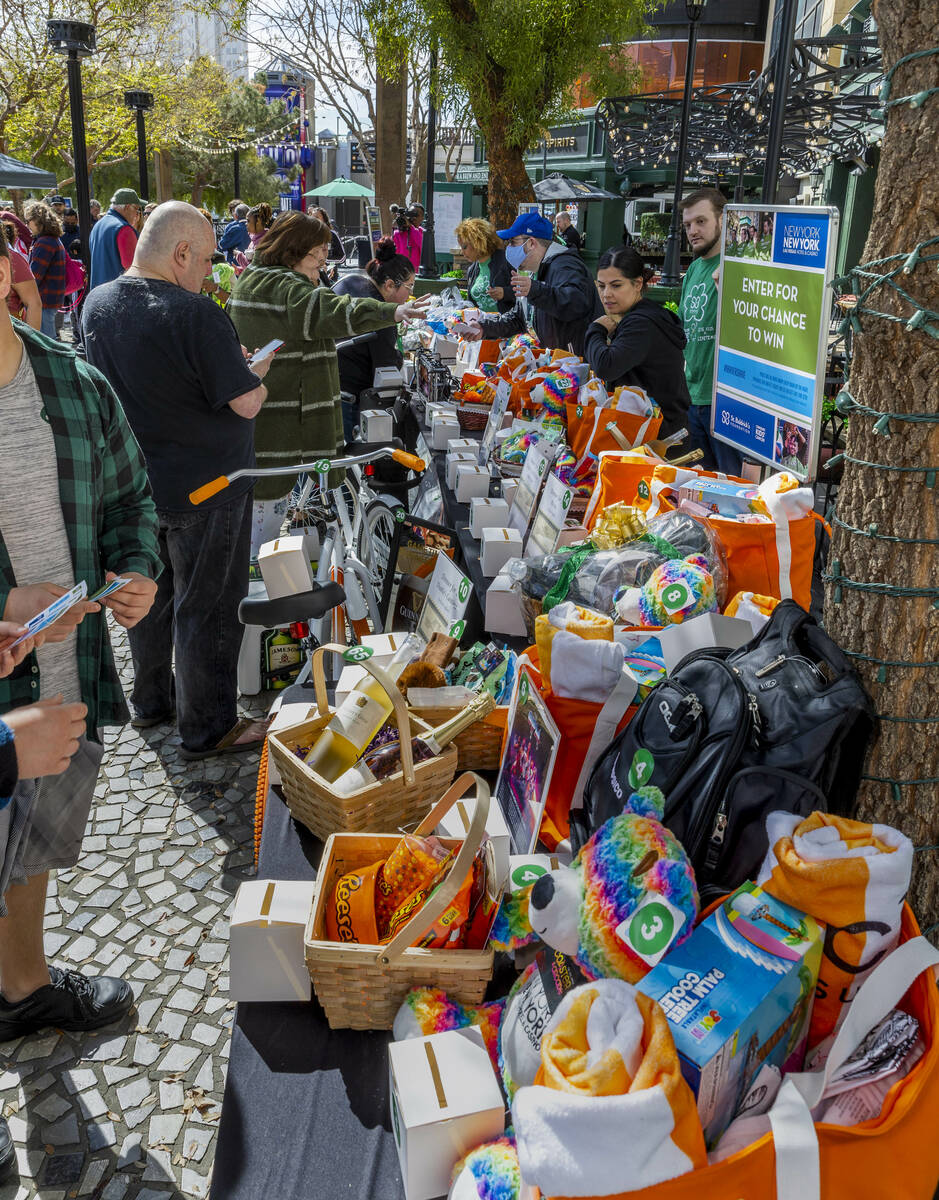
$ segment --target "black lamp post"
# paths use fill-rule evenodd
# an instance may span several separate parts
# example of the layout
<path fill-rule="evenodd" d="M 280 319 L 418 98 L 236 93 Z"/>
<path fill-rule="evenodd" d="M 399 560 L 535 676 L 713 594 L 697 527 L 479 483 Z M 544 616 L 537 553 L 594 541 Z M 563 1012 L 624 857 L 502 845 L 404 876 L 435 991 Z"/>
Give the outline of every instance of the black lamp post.
<path fill-rule="evenodd" d="M 784 128 L 789 89 L 790 66 L 792 58 L 797 10 L 797 0 L 783 0 L 779 28 L 779 37 L 773 62 L 773 75 L 769 87 L 772 94 L 772 104 L 767 135 L 766 152 L 761 199 L 763 204 L 774 204 L 776 200 Z"/>
<path fill-rule="evenodd" d="M 422 278 L 434 279 L 438 277 L 436 258 L 434 226 L 434 179 L 437 133 L 437 115 L 434 94 L 436 83 L 437 61 L 437 49 L 435 41 L 431 49 L 430 58 L 427 134 L 426 173 L 426 195 L 425 224 L 422 244 L 421 263 L 418 274 Z"/>
<path fill-rule="evenodd" d="M 143 199 L 148 198 L 149 189 L 148 180 L 148 165 L 144 113 L 153 108 L 154 98 L 151 93 L 141 90 L 130 90 L 124 92 L 124 102 L 126 106 L 134 111 L 136 115 L 136 126 L 138 149 L 139 187 L 139 196 Z"/>
<path fill-rule="evenodd" d="M 680 204 L 682 196 L 687 149 L 689 120 L 694 77 L 697 35 L 697 23 L 706 7 L 706 0 L 699 2 L 686 1 L 685 7 L 689 25 L 687 53 L 676 167 L 675 186 L 670 227 L 666 242 L 661 282 L 663 286 L 677 287 L 681 281 L 680 273 L 681 223 Z"/>
<path fill-rule="evenodd" d="M 83 234 L 80 243 L 82 258 L 86 271 L 90 270 L 89 238 L 91 227 L 90 198 L 80 66 L 80 60 L 96 52 L 96 33 L 94 25 L 70 20 L 48 20 L 47 25 L 47 39 L 54 52 L 67 56 L 67 78 L 69 94 L 75 176 L 79 221 Z"/>

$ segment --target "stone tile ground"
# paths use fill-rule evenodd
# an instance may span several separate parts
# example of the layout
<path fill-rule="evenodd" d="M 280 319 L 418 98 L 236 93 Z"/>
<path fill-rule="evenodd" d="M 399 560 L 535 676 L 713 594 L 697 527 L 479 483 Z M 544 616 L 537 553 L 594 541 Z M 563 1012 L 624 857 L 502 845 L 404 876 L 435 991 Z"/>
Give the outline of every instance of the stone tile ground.
<path fill-rule="evenodd" d="M 107 733 L 103 763 L 79 867 L 54 879 L 48 904 L 46 948 L 52 962 L 90 974 L 118 974 L 133 984 L 137 1005 L 123 1022 L 96 1034 L 77 1035 L 51 1031 L 0 1046 L 0 1098 L 15 1141 L 19 1178 L 0 1187 L 0 1200 L 87 1198 L 94 1200 L 145 1200 L 207 1196 L 228 1059 L 233 1008 L 227 994 L 228 912 L 237 883 L 253 874 L 253 812 L 258 755 L 237 755 L 189 765 L 177 757 L 178 735 L 170 725 L 139 732 L 128 727 Z M 115 626 L 112 638 L 126 689 L 132 676 L 126 637 Z"/>

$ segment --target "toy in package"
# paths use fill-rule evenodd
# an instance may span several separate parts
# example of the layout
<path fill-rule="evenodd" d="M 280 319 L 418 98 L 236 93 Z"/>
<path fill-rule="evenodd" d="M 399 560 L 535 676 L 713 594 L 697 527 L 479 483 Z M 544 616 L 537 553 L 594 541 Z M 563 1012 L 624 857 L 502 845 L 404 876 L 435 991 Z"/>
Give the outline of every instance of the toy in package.
<path fill-rule="evenodd" d="M 475 692 L 489 692 L 497 703 L 507 703 L 514 682 L 516 655 L 512 651 L 501 648 L 492 642 L 485 644 L 478 642 L 462 655 L 458 665 L 452 672 L 451 683 L 465 687 Z"/>

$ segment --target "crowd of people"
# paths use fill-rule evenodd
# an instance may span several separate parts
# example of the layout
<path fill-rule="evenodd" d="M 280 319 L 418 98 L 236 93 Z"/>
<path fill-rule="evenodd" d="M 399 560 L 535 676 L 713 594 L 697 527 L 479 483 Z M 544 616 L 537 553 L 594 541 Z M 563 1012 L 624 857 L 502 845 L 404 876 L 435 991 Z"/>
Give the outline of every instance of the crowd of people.
<path fill-rule="evenodd" d="M 379 366 L 401 365 L 398 323 L 422 315 L 426 301 L 409 302 L 420 260 L 423 211 L 407 209 L 392 236 L 379 241 L 365 270 L 333 276 L 343 250 L 324 211 L 280 213 L 234 200 L 219 237 L 209 212 L 176 200 L 149 206 L 130 188 L 121 188 L 105 210 L 94 201 L 88 241 L 91 270 L 73 345 L 57 338 L 65 298 L 83 289 L 75 274 L 84 234 L 62 196 L 1 213 L 0 403 L 5 416 L 0 468 L 0 1042 L 46 1027 L 90 1031 L 127 1012 L 133 996 L 125 981 L 48 967 L 42 948 L 48 871 L 76 865 L 102 756 L 100 729 L 129 720 L 137 729 L 175 722 L 183 758 L 191 761 L 258 748 L 266 725 L 238 717 L 236 673 L 240 639 L 237 606 L 247 592 L 250 556 L 282 523 L 290 480 L 244 478 L 196 509 L 188 493 L 220 474 L 339 454 L 358 422 L 358 401 Z M 708 433 L 717 295 L 714 277 L 724 197 L 706 188 L 685 198 L 682 219 L 693 253 L 677 316 L 645 297 L 649 274 L 635 250 L 617 247 L 601 256 L 596 281 L 586 267 L 573 223 L 526 213 L 501 232 L 480 217 L 462 221 L 456 235 L 467 260 L 468 297 L 482 312 L 468 336 L 499 339 L 532 327 L 544 346 L 583 354 L 606 385 L 640 384 L 662 408 L 664 435 L 686 426 L 709 466 L 739 473 L 739 464 Z M 125 585 L 101 601 L 82 599 L 45 632 L 12 645 L 30 618 L 83 581 L 90 595 L 118 577 Z M 128 710 L 111 653 L 104 610 L 128 631 L 135 677 Z M 0 1170 L 12 1157 L 12 1142 L 0 1117 Z M 282 345 L 258 360 L 255 352 L 275 339 Z M 341 343 L 371 330 L 376 336 L 365 343 Z"/>

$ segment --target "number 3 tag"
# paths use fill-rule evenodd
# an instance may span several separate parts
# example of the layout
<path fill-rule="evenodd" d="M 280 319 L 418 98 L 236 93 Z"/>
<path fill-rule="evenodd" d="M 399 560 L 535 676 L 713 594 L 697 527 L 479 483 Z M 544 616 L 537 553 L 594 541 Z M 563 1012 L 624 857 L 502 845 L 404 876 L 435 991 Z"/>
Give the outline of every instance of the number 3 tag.
<path fill-rule="evenodd" d="M 651 967 L 657 966 L 681 931 L 687 919 L 686 914 L 660 895 L 647 892 L 631 916 L 627 917 L 615 930 L 617 937 Z"/>

